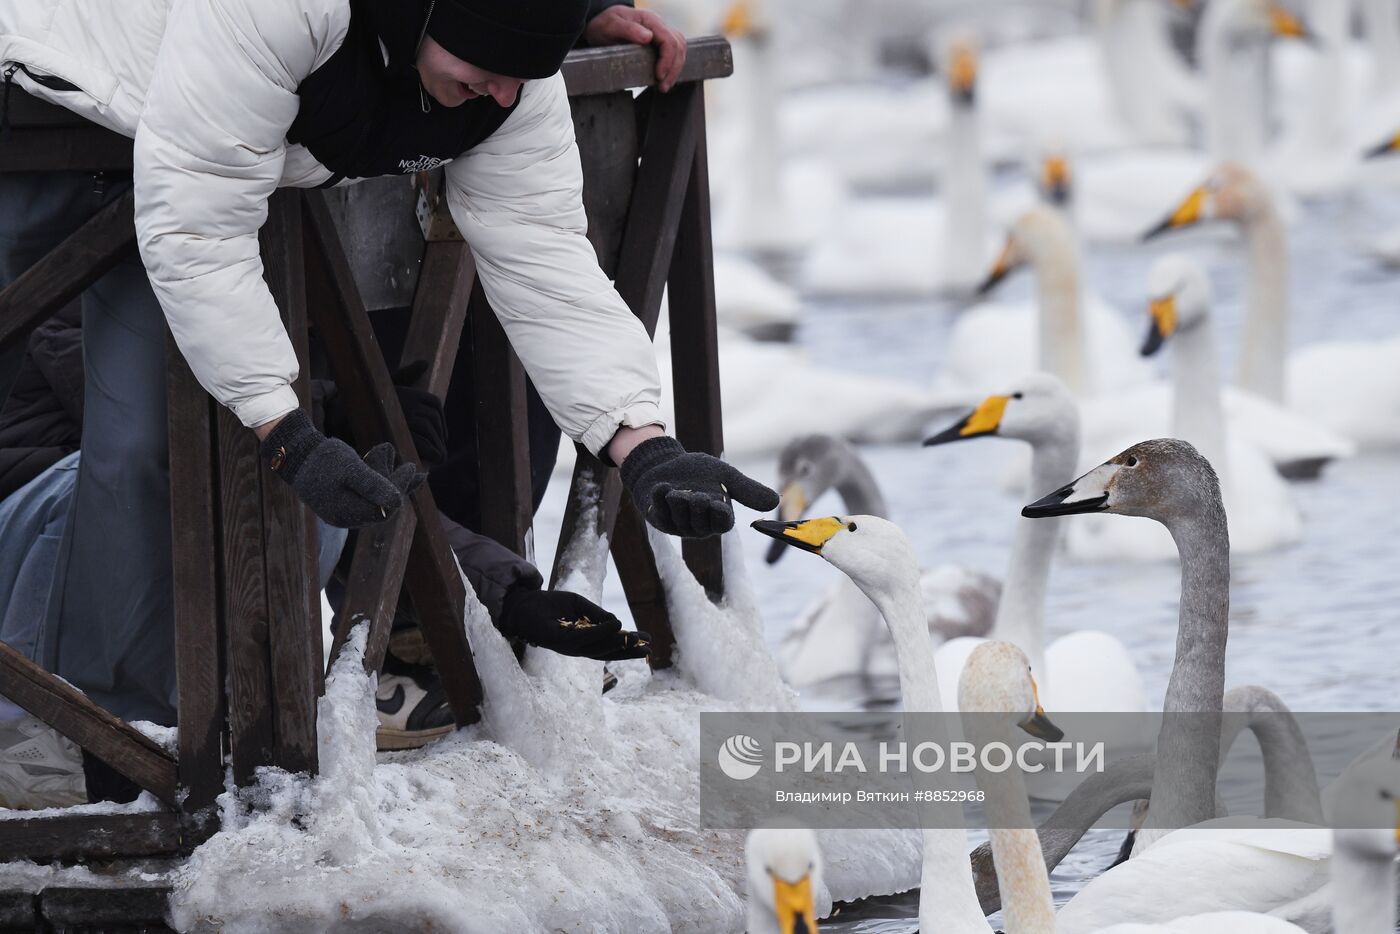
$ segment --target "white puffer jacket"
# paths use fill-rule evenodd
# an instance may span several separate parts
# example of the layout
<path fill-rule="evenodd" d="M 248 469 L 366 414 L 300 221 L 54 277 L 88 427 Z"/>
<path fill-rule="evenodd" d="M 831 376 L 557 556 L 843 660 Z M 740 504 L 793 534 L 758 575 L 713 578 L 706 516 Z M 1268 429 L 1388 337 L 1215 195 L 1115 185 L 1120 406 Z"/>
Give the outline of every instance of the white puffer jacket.
<path fill-rule="evenodd" d="M 247 426 L 256 426 L 295 409 L 296 358 L 262 275 L 257 233 L 266 218 L 268 196 L 280 185 L 309 187 L 324 183 L 332 173 L 285 136 L 298 110 L 297 85 L 336 51 L 346 34 L 350 15 L 348 0 L 3 0 L 0 4 L 0 68 L 19 64 L 12 77 L 24 90 L 135 139 L 134 191 L 140 252 L 179 346 L 201 384 Z M 601 271 L 585 234 L 581 172 L 563 80 L 559 77 L 525 83 L 520 104 L 492 136 L 446 168 L 452 215 L 473 252 L 483 286 L 521 360 L 564 433 L 597 454 L 620 426 L 661 424 L 658 372 L 649 338 Z M 79 88 L 54 90 L 47 76 Z"/>

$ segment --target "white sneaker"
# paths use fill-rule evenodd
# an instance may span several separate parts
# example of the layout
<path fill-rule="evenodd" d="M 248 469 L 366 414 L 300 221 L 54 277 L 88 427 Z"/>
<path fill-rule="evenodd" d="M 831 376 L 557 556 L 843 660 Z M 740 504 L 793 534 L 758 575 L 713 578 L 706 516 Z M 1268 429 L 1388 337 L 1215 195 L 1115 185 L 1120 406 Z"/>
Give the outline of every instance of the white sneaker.
<path fill-rule="evenodd" d="M 38 809 L 88 803 L 81 751 L 77 745 L 34 717 L 27 716 L 17 720 L 0 722 L 0 808 L 21 809 Z"/>

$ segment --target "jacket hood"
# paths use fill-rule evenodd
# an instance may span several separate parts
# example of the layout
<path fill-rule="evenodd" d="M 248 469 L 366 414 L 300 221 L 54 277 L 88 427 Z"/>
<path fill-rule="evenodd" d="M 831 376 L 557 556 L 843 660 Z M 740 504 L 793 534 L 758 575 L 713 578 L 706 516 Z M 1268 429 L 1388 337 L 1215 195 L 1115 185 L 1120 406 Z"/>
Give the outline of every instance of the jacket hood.
<path fill-rule="evenodd" d="M 368 13 L 372 27 L 388 51 L 391 68 L 414 68 L 417 50 L 429 15 L 431 0 L 364 0 L 358 7 Z"/>

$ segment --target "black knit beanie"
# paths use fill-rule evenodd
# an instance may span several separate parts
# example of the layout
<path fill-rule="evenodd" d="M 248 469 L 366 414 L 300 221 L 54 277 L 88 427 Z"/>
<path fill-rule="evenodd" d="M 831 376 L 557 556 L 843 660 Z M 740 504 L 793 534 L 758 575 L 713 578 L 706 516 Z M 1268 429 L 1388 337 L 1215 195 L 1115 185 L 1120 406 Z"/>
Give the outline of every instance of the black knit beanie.
<path fill-rule="evenodd" d="M 583 32 L 589 0 L 436 0 L 427 27 L 427 33 L 450 53 L 470 64 L 501 75 L 523 79 L 546 78 L 558 71 L 565 57 Z"/>

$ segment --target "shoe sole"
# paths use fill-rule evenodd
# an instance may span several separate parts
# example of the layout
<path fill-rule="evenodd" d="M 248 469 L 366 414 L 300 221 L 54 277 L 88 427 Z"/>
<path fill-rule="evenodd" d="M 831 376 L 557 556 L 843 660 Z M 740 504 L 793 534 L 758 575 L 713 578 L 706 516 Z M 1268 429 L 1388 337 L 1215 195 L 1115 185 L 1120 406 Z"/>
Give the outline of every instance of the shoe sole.
<path fill-rule="evenodd" d="M 379 751 L 393 751 L 419 748 L 453 732 L 455 726 L 446 726 L 421 730 L 402 730 L 384 727 L 379 727 L 376 732 L 376 746 Z"/>

